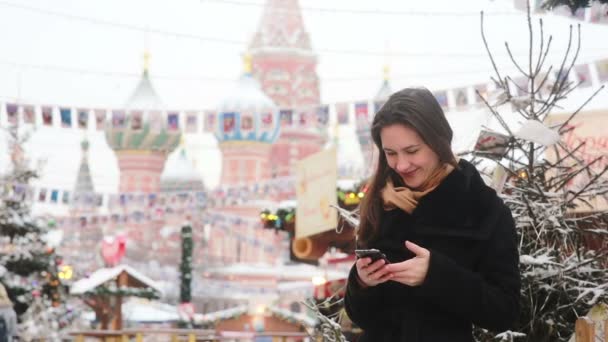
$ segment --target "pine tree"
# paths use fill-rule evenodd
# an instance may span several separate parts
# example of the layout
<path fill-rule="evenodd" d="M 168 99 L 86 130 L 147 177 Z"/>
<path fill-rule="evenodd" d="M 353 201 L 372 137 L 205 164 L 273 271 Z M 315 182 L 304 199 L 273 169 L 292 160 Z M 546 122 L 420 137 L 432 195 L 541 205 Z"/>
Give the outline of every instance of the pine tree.
<path fill-rule="evenodd" d="M 11 162 L 11 167 L 0 178 L 0 281 L 5 287 L 18 315 L 23 315 L 37 296 L 49 306 L 59 307 L 62 301 L 63 288 L 59 280 L 57 267 L 60 260 L 55 253 L 54 246 L 49 244 L 48 228 L 45 223 L 32 217 L 30 212 L 31 206 L 29 190 L 29 183 L 38 176 L 37 172 L 29 167 L 24 155 L 22 147 L 28 136 L 19 134 L 18 126 L 13 126 L 6 130 Z"/>
<path fill-rule="evenodd" d="M 545 0 L 542 6 L 548 9 L 552 9 L 559 6 L 568 6 L 573 14 L 579 9 L 583 8 L 590 7 L 592 3 L 596 1 L 602 4 L 607 4 L 608 0 Z"/>
<path fill-rule="evenodd" d="M 495 72 L 492 79 L 497 89 L 497 96 L 489 98 L 477 92 L 500 126 L 500 132 L 489 132 L 504 142 L 493 146 L 477 146 L 474 155 L 493 162 L 496 176 L 504 171 L 502 196 L 513 213 L 519 238 L 520 268 L 522 280 L 522 307 L 516 333 L 504 333 L 497 337 L 503 340 L 521 339 L 535 342 L 568 340 L 573 333 L 576 317 L 585 315 L 592 305 L 607 299 L 608 277 L 606 240 L 608 213 L 594 205 L 598 200 L 605 201 L 608 190 L 606 156 L 601 156 L 589 161 L 582 160 L 577 153 L 584 146 L 584 142 L 573 148 L 565 145 L 563 137 L 574 128 L 569 123 L 602 89 L 603 85 L 564 121 L 551 125 L 549 119 L 557 105 L 576 89 L 579 83 L 571 82 L 569 77 L 580 51 L 580 24 L 575 39 L 571 25 L 568 45 L 560 65 L 546 67 L 545 62 L 550 49 L 552 37 L 545 37 L 542 19 L 539 20 L 540 34 L 535 35 L 528 3 L 529 54 L 525 68 L 512 57 L 508 43 L 505 43 L 507 52 L 519 73 L 527 80 L 525 85 L 515 83 L 512 77 L 501 75 L 485 37 L 482 12 L 481 29 L 482 37 Z M 506 116 L 516 116 L 523 124 L 519 127 L 509 123 Z M 480 330 L 477 338 L 484 341 L 493 337 Z M 532 50 L 535 37 L 540 47 Z M 513 113 L 503 113 L 510 108 Z"/>

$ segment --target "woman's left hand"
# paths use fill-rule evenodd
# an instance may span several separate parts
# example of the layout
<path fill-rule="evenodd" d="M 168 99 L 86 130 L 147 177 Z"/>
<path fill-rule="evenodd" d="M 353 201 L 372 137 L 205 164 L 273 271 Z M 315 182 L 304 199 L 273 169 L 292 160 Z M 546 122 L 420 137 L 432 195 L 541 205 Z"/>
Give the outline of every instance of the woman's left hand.
<path fill-rule="evenodd" d="M 417 286 L 423 283 L 426 277 L 429 265 L 430 257 L 430 251 L 409 241 L 405 241 L 405 247 L 414 253 L 416 257 L 399 263 L 388 264 L 384 267 L 393 275 L 390 280 L 405 284 L 411 286 Z"/>

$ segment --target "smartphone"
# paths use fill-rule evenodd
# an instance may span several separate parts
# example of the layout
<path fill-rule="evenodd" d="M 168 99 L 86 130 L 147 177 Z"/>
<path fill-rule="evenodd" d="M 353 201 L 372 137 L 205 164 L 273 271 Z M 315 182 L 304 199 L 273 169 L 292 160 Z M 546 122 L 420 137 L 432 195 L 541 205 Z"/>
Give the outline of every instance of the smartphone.
<path fill-rule="evenodd" d="M 387 264 L 390 263 L 385 254 L 380 251 L 381 250 L 375 249 L 358 249 L 354 251 L 357 257 L 358 258 L 371 257 L 372 263 L 378 260 L 383 259 Z"/>

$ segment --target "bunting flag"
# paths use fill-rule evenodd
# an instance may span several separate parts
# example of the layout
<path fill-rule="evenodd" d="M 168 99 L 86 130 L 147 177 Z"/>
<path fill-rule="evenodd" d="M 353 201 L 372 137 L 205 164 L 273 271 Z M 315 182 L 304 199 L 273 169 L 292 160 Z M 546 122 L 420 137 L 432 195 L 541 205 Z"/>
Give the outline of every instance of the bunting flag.
<path fill-rule="evenodd" d="M 92 112 L 94 112 L 96 125 L 96 130 L 98 131 L 102 131 L 105 129 L 106 115 L 106 110 L 102 109 L 96 109 Z"/>
<path fill-rule="evenodd" d="M 72 126 L 72 112 L 71 108 L 60 107 L 60 111 L 61 125 L 64 128 L 71 128 Z"/>
<path fill-rule="evenodd" d="M 43 125 L 48 126 L 53 126 L 53 108 L 48 106 L 44 106 L 41 108 L 41 112 L 43 123 Z"/>
<path fill-rule="evenodd" d="M 467 88 L 460 88 L 454 90 L 454 100 L 457 108 L 458 107 L 463 107 L 467 105 L 468 103 Z"/>
<path fill-rule="evenodd" d="M 234 132 L 236 123 L 235 121 L 236 113 L 232 112 L 228 112 L 230 113 L 221 113 L 223 126 L 223 131 L 221 131 L 225 134 L 230 134 Z"/>
<path fill-rule="evenodd" d="M 68 191 L 64 191 L 62 195 L 62 204 L 68 204 L 70 200 L 70 192 Z"/>
<path fill-rule="evenodd" d="M 317 121 L 318 125 L 323 126 L 327 126 L 327 125 L 329 121 L 329 106 L 325 105 L 320 105 L 322 106 L 317 107 Z"/>
<path fill-rule="evenodd" d="M 273 126 L 274 119 L 273 118 L 273 113 L 271 110 L 267 110 L 263 112 L 262 111 L 261 117 L 262 129 L 264 130 L 268 130 L 272 128 Z"/>
<path fill-rule="evenodd" d="M 122 110 L 113 110 L 112 113 L 112 126 L 113 128 L 118 130 L 126 128 L 126 123 L 125 112 Z"/>
<path fill-rule="evenodd" d="M 77 109 L 77 113 L 78 127 L 80 129 L 84 129 L 86 130 L 88 126 L 89 116 L 89 110 L 87 109 Z"/>
<path fill-rule="evenodd" d="M 581 83 L 578 85 L 582 88 L 591 87 L 592 85 L 591 76 L 589 68 L 589 66 L 585 64 L 581 65 L 576 65 L 573 69 L 578 82 Z"/>
<path fill-rule="evenodd" d="M 448 100 L 447 91 L 436 91 L 438 92 L 434 92 L 433 94 L 440 106 L 445 109 L 448 108 Z"/>
<path fill-rule="evenodd" d="M 35 124 L 35 107 L 31 105 L 25 105 L 21 108 L 23 108 L 23 113 L 24 123 L 29 124 Z"/>
<path fill-rule="evenodd" d="M 151 132 L 156 133 L 161 132 L 163 128 L 162 112 L 157 110 L 153 110 L 148 112 L 148 119 L 150 130 Z"/>
<path fill-rule="evenodd" d="M 216 129 L 216 112 L 212 110 L 207 110 L 205 111 L 204 112 L 205 119 L 204 130 L 206 132 L 214 132 Z"/>
<path fill-rule="evenodd" d="M 474 98 L 475 100 L 472 102 L 480 104 L 485 104 L 480 96 L 487 101 L 489 93 L 488 92 L 488 88 L 487 84 L 478 84 L 474 86 L 474 93 L 475 91 Z"/>
<path fill-rule="evenodd" d="M 186 119 L 185 132 L 190 133 L 196 133 L 198 130 L 198 113 L 195 111 L 187 111 L 186 114 Z"/>
<path fill-rule="evenodd" d="M 11 104 L 7 103 L 6 106 L 6 110 L 8 122 L 10 125 L 14 125 L 18 124 L 19 119 L 18 116 L 18 110 L 19 108 L 17 104 Z"/>
<path fill-rule="evenodd" d="M 337 103 L 335 106 L 336 113 L 337 119 L 338 124 L 345 125 L 349 124 L 349 104 L 347 103 Z"/>
<path fill-rule="evenodd" d="M 57 203 L 58 201 L 59 191 L 57 190 L 52 190 L 51 193 L 50 199 L 51 203 Z"/>
<path fill-rule="evenodd" d="M 254 126 L 253 122 L 254 120 L 254 116 L 253 112 L 246 110 L 241 113 L 240 118 L 240 132 L 245 136 L 250 133 L 253 132 Z"/>
<path fill-rule="evenodd" d="M 366 102 L 357 102 L 359 103 L 355 103 L 355 116 L 357 124 L 357 126 L 366 125 L 368 125 L 370 120 L 369 119 L 369 114 L 368 103 Z"/>
<path fill-rule="evenodd" d="M 139 110 L 133 110 L 129 112 L 130 126 L 131 130 L 137 131 L 142 130 L 143 126 L 143 112 Z"/>
<path fill-rule="evenodd" d="M 309 123 L 309 108 L 302 108 L 298 110 L 297 115 L 297 126 L 302 127 L 306 127 Z"/>
<path fill-rule="evenodd" d="M 178 131 L 179 129 L 179 113 L 175 111 L 173 111 L 167 113 L 167 130 L 170 131 Z"/>
<path fill-rule="evenodd" d="M 280 112 L 280 117 L 281 127 L 285 127 L 292 126 L 293 124 L 293 110 L 289 109 L 281 109 Z"/>
<path fill-rule="evenodd" d="M 41 188 L 39 191 L 38 197 L 38 201 L 41 202 L 45 202 L 46 200 L 46 194 L 47 190 L 45 188 Z"/>

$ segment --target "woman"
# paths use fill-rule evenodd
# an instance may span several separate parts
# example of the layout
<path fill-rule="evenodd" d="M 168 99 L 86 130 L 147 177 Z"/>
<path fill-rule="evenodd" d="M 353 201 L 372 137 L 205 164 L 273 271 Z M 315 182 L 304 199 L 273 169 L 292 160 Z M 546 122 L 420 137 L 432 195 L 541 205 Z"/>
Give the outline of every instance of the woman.
<path fill-rule="evenodd" d="M 345 298 L 345 308 L 350 318 L 364 331 L 360 341 L 453 342 L 473 342 L 472 325 L 497 332 L 508 330 L 518 317 L 520 289 L 516 235 L 510 211 L 491 188 L 486 186 L 475 167 L 465 160 L 457 161 L 451 150 L 452 131 L 438 102 L 428 89 L 404 89 L 392 95 L 375 116 L 371 130 L 373 140 L 380 151 L 378 165 L 360 209 L 360 224 L 357 234 L 358 248 L 375 248 L 386 254 L 390 264 L 381 259 L 371 263 L 371 258 L 358 258 L 350 273 Z"/>

